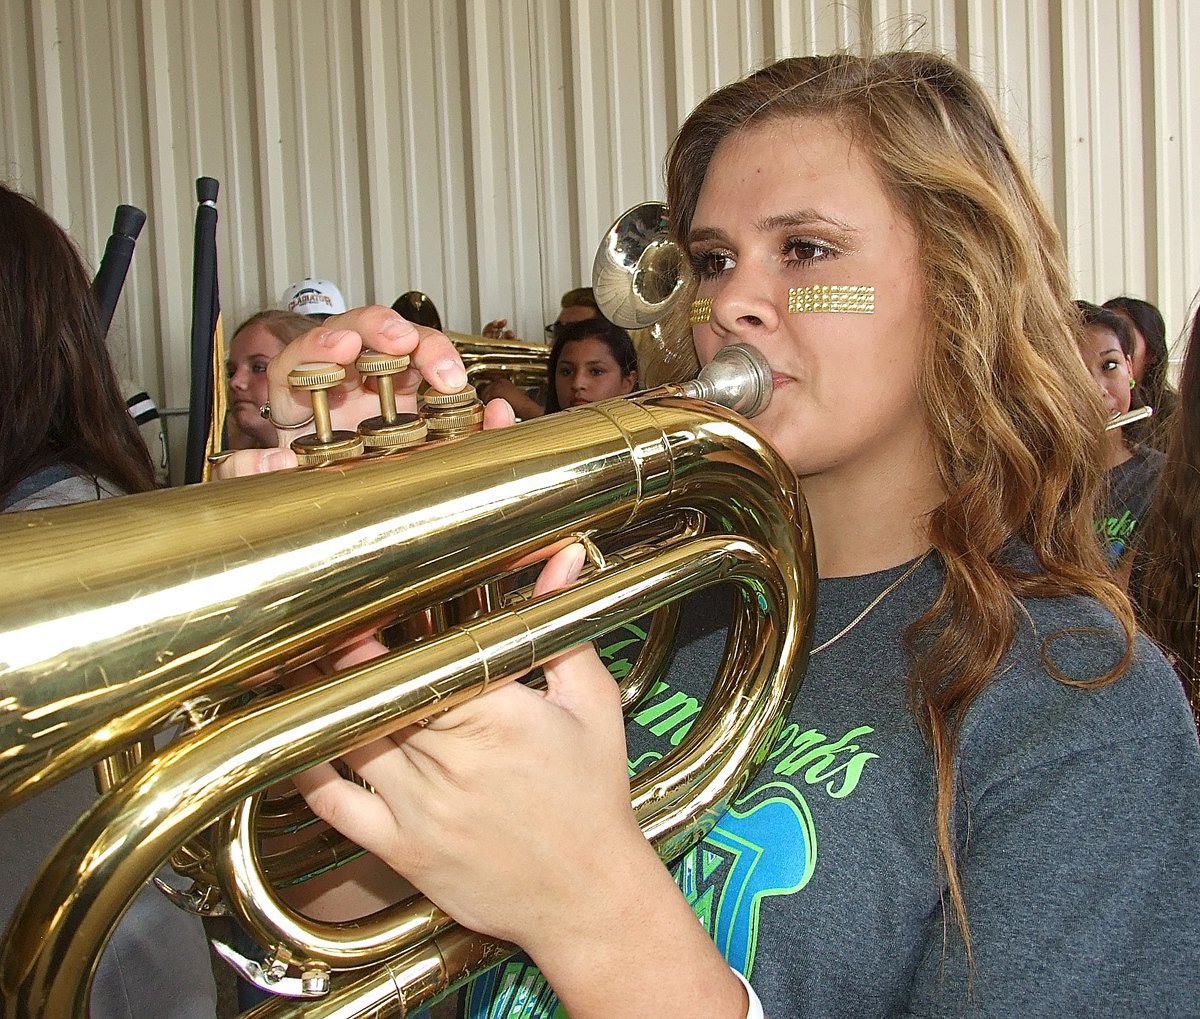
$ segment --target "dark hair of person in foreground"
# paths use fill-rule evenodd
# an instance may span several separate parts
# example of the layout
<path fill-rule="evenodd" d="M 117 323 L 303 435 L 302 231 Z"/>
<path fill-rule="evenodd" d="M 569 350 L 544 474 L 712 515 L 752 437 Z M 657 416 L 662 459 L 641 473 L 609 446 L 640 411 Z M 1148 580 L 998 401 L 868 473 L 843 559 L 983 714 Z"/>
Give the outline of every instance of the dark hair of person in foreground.
<path fill-rule="evenodd" d="M 109 480 L 129 494 L 155 488 L 153 466 L 144 443 L 127 409 L 98 317 L 88 274 L 71 238 L 50 217 L 27 198 L 0 183 L 0 393 L 5 411 L 0 417 L 0 499 L 23 479 L 49 464 L 66 462 L 89 474 Z"/>

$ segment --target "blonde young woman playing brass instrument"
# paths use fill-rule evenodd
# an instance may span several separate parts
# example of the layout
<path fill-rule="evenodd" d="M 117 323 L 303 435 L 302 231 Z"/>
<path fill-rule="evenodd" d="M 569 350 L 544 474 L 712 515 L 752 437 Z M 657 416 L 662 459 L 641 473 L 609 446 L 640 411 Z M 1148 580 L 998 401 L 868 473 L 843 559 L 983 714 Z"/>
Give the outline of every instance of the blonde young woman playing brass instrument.
<path fill-rule="evenodd" d="M 774 401 L 756 422 L 796 472 L 812 515 L 821 583 L 809 676 L 760 773 L 701 844 L 666 868 L 633 824 L 627 774 L 658 757 L 686 728 L 725 639 L 707 597 L 691 614 L 666 684 L 623 731 L 615 687 L 590 647 L 578 648 L 550 667 L 545 695 L 513 684 L 347 756 L 374 794 L 319 768 L 297 779 L 315 810 L 394 867 L 468 927 L 520 944 L 528 956 L 504 963 L 462 991 L 467 1016 L 678 1017 L 933 1015 L 1178 1015 L 1194 1012 L 1200 950 L 1194 905 L 1200 895 L 1200 749 L 1175 675 L 1134 626 L 1130 606 L 1105 573 L 1093 531 L 1104 416 L 1080 363 L 1062 245 L 982 88 L 949 60 L 919 53 L 787 59 L 711 95 L 689 116 L 673 146 L 667 172 L 673 232 L 692 262 L 692 343 L 701 362 L 735 341 L 757 345 L 773 367 Z M 550 561 L 543 584 L 567 583 L 580 567 L 573 548 Z"/>

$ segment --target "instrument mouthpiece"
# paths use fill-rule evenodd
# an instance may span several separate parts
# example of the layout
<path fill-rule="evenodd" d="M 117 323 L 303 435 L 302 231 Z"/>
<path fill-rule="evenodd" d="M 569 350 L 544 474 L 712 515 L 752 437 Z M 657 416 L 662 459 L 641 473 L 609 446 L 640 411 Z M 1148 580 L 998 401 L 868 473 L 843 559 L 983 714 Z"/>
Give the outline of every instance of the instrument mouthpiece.
<path fill-rule="evenodd" d="M 1154 407 L 1146 405 L 1112 417 L 1106 424 L 1106 431 L 1117 429 L 1151 417 L 1154 413 Z"/>
<path fill-rule="evenodd" d="M 754 347 L 747 344 L 735 344 L 722 348 L 709 363 L 702 368 L 695 380 L 683 385 L 685 395 L 719 404 L 749 418 L 756 416 L 769 406 L 772 392 L 771 369 L 765 357 Z"/>

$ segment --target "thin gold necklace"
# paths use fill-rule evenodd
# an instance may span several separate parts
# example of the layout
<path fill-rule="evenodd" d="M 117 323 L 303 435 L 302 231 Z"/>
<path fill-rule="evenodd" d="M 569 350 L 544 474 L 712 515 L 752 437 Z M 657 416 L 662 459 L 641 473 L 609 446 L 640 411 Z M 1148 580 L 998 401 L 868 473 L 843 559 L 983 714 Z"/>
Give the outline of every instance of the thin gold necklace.
<path fill-rule="evenodd" d="M 930 548 L 914 561 L 899 577 L 886 587 L 847 625 L 832 637 L 815 648 L 810 652 L 810 656 L 815 655 L 825 650 L 842 638 L 852 630 L 885 599 L 916 571 L 934 550 Z"/>

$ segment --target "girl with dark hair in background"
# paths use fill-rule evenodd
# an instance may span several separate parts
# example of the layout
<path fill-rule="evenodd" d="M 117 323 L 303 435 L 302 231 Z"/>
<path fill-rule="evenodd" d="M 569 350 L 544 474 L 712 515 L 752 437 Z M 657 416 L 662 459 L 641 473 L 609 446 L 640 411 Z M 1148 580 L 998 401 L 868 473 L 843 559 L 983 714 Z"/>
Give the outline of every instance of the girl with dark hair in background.
<path fill-rule="evenodd" d="M 560 347 L 558 340 L 560 330 L 567 326 L 602 317 L 591 287 L 578 287 L 564 293 L 560 300 L 560 310 L 554 322 L 545 325 L 545 334 L 552 347 L 548 365 L 548 386 L 544 404 L 506 377 L 500 377 L 487 384 L 479 393 L 483 400 L 504 399 L 513 409 L 519 419 L 525 420 L 544 415 L 548 409 L 559 410 L 558 406 L 550 408 L 549 403 L 556 403 L 555 386 L 556 359 L 554 349 Z M 483 326 L 482 335 L 497 339 L 511 339 L 515 336 L 506 326 L 506 320 L 494 320 Z"/>
<path fill-rule="evenodd" d="M 1136 439 L 1136 425 L 1105 429 L 1103 458 L 1108 473 L 1097 526 L 1109 566 L 1115 570 L 1119 583 L 1127 589 L 1132 558 L 1128 553 L 1138 526 L 1149 508 L 1162 469 L 1163 453 Z M 1113 419 L 1130 410 L 1137 390 L 1131 360 L 1131 329 L 1123 318 L 1113 312 L 1085 301 L 1076 301 L 1083 330 L 1078 339 L 1079 352 L 1097 388 L 1108 418 Z"/>
<path fill-rule="evenodd" d="M 6 409 L 0 416 L 0 497 L 5 511 L 42 509 L 153 489 L 154 471 L 144 442 L 127 408 L 98 322 L 89 277 L 68 234 L 30 200 L 0 184 L 0 388 Z M 154 886 L 146 886 L 135 899 L 102 956 L 93 986 L 89 1013 L 92 1019 L 212 1019 L 216 1010 L 216 991 L 205 934 L 199 918 L 176 907 Z M 80 771 L 0 815 L 0 854 L 4 861 L 4 877 L 0 885 L 0 925 L 7 923 L 24 890 L 62 836 L 96 800 L 96 788 L 91 773 Z M 163 880 L 178 881 L 170 871 L 162 872 Z"/>
<path fill-rule="evenodd" d="M 628 394 L 636 388 L 638 377 L 637 351 L 628 332 L 597 314 L 590 317 L 554 324 L 554 338 L 547 362 L 548 383 L 545 407 L 509 381 L 502 379 L 487 385 L 481 395 L 486 400 L 505 399 L 520 419 L 528 419 L 568 408 Z"/>
<path fill-rule="evenodd" d="M 1177 406 L 1178 395 L 1171 385 L 1168 376 L 1169 363 L 1165 321 L 1157 308 L 1147 301 L 1127 296 L 1119 296 L 1104 302 L 1102 307 L 1115 313 L 1129 324 L 1132 344 L 1129 349 L 1133 378 L 1140 393 L 1142 402 L 1154 408 L 1155 414 L 1143 432 L 1144 441 L 1164 451 L 1167 422 Z"/>
<path fill-rule="evenodd" d="M 546 406 L 547 413 L 628 394 L 637 386 L 638 366 L 636 349 L 628 332 L 603 318 L 594 317 L 577 322 L 559 325 L 549 358 L 548 371 L 550 383 Z"/>

